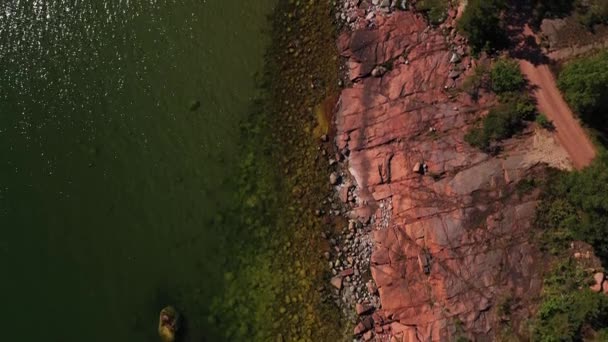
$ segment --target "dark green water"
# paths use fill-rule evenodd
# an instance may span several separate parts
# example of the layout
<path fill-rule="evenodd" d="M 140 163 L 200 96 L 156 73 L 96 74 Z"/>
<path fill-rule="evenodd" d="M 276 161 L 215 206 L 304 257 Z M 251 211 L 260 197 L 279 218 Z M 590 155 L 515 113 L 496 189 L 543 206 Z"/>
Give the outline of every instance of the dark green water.
<path fill-rule="evenodd" d="M 238 162 L 238 124 L 246 119 L 251 100 L 256 94 L 255 75 L 263 68 L 263 53 L 268 43 L 266 15 L 270 14 L 275 0 L 237 1 L 205 0 L 4 0 L 0 5 L 0 272 L 2 341 L 155 341 L 159 308 L 174 302 L 188 317 L 188 341 L 200 341 L 206 334 L 206 311 L 211 297 L 221 292 L 222 265 L 230 258 L 228 237 L 238 231 L 217 217 L 229 203 Z M 200 108 L 190 111 L 192 101 L 200 101 Z"/>

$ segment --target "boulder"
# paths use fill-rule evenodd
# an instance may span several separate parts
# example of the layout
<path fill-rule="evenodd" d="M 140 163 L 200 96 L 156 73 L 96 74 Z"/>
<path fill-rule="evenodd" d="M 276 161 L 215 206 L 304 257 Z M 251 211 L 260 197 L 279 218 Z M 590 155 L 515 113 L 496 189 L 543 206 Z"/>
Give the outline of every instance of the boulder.
<path fill-rule="evenodd" d="M 375 309 L 371 306 L 366 304 L 357 303 L 355 309 L 356 309 L 356 313 L 361 316 L 361 315 L 365 315 L 369 313 Z"/>
<path fill-rule="evenodd" d="M 604 286 L 602 286 L 604 282 L 605 276 L 603 272 L 598 272 L 594 274 L 594 278 L 595 284 L 590 287 L 592 291 L 597 292 L 598 292 L 602 291 L 603 287 Z"/>

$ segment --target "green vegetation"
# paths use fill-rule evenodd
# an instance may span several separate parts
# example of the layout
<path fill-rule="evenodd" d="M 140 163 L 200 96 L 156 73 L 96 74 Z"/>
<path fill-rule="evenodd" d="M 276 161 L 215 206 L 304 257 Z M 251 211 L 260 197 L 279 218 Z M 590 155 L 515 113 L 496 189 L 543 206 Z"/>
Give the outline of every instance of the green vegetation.
<path fill-rule="evenodd" d="M 573 259 L 568 259 L 552 267 L 552 271 L 545 277 L 543 289 L 542 300 L 532 326 L 532 332 L 533 340 L 538 341 L 558 342 L 565 341 L 579 341 L 583 339 L 583 327 L 588 327 L 597 330 L 608 326 L 608 297 L 600 293 L 594 293 L 589 289 L 590 275 L 579 267 Z"/>
<path fill-rule="evenodd" d="M 537 225 L 543 229 L 542 241 L 544 249 L 556 256 L 559 261 L 545 277 L 541 302 L 532 326 L 533 340 L 544 341 L 579 341 L 591 337 L 597 331 L 596 340 L 601 340 L 600 335 L 605 334 L 608 327 L 608 297 L 603 294 L 594 293 L 588 288 L 591 283 L 590 274 L 584 271 L 568 254 L 569 244 L 574 240 L 581 240 L 591 244 L 600 258 L 605 262 L 608 258 L 608 238 L 605 231 L 608 224 L 608 157 L 602 153 L 591 166 L 584 170 L 569 173 L 563 172 L 555 172 L 546 184 L 542 201 L 537 212 Z"/>
<path fill-rule="evenodd" d="M 500 104 L 494 108 L 475 126 L 465 135 L 465 140 L 471 145 L 479 148 L 488 151 L 493 142 L 497 142 L 511 137 L 520 131 L 525 127 L 524 122 L 529 120 L 533 120 L 536 114 L 536 110 L 531 98 L 521 91 L 525 85 L 525 81 L 520 71 L 516 62 L 508 59 L 501 59 L 495 63 L 491 71 L 489 72 L 491 89 L 495 91 L 499 96 Z M 482 69 L 478 74 L 477 69 L 474 75 L 468 86 L 479 85 L 483 84 L 486 72 Z"/>
<path fill-rule="evenodd" d="M 582 119 L 587 123 L 593 126 L 604 126 L 605 121 L 608 117 L 608 50 L 593 56 L 582 58 L 567 64 L 559 74 L 558 85 L 572 108 L 579 113 Z"/>
<path fill-rule="evenodd" d="M 533 191 L 537 186 L 538 185 L 536 180 L 532 178 L 528 178 L 530 179 L 524 179 L 519 182 L 516 187 L 517 193 L 521 196 L 529 193 Z"/>
<path fill-rule="evenodd" d="M 489 79 L 489 69 L 483 64 L 479 64 L 474 68 L 474 72 L 468 77 L 464 80 L 462 86 L 462 90 L 466 91 L 474 100 L 478 99 L 480 89 L 488 89 Z"/>
<path fill-rule="evenodd" d="M 450 3 L 450 0 L 420 0 L 416 2 L 416 9 L 420 11 L 425 13 L 425 15 L 431 24 L 436 25 L 440 24 L 446 20 Z"/>
<path fill-rule="evenodd" d="M 544 18 L 557 18 L 564 17 L 570 14 L 574 8 L 574 0 L 533 0 L 533 12 L 532 16 L 535 24 L 538 27 Z"/>
<path fill-rule="evenodd" d="M 465 10 L 458 23 L 458 27 L 463 34 L 468 37 L 472 49 L 474 53 L 478 53 L 482 51 L 489 51 L 501 48 L 506 42 L 505 32 L 500 17 L 501 12 L 505 9 L 505 4 L 503 0 L 469 0 Z"/>
<path fill-rule="evenodd" d="M 555 128 L 552 122 L 546 116 L 546 115 L 541 113 L 537 115 L 535 120 L 537 124 L 544 128 L 548 130 L 552 130 Z"/>
<path fill-rule="evenodd" d="M 502 58 L 495 63 L 491 71 L 491 83 L 492 89 L 495 93 L 500 94 L 511 92 L 515 92 L 521 90 L 525 84 L 525 80 L 519 68 L 517 61 L 510 59 Z"/>
<path fill-rule="evenodd" d="M 533 5 L 534 7 L 533 14 L 534 24 L 539 25 L 544 18 L 555 18 L 568 16 L 573 13 L 577 18 L 579 22 L 590 29 L 596 24 L 608 24 L 608 3 L 604 0 L 536 0 Z"/>
<path fill-rule="evenodd" d="M 608 24 L 608 2 L 604 0 L 581 0 L 577 1 L 576 0 L 577 16 L 581 23 L 590 29 L 593 29 L 593 26 L 599 24 Z"/>
<path fill-rule="evenodd" d="M 593 245 L 597 255 L 604 261 L 608 261 L 608 234 L 605 233 L 608 226 L 608 157 L 605 153 L 596 158 L 591 166 L 583 170 L 569 173 L 561 173 L 554 176 L 547 189 L 545 197 L 538 209 L 538 225 L 549 231 L 547 245 L 551 251 L 559 251 L 572 239 L 585 241 Z"/>

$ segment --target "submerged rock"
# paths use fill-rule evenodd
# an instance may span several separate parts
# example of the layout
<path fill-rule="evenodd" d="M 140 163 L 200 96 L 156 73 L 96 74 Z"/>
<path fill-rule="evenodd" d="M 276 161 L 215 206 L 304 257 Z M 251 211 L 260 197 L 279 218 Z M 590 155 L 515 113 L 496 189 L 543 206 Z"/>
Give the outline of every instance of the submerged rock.
<path fill-rule="evenodd" d="M 175 308 L 171 306 L 167 306 L 160 311 L 158 328 L 158 332 L 162 342 L 174 342 L 176 338 L 176 334 L 179 328 L 180 315 Z"/>
<path fill-rule="evenodd" d="M 201 102 L 198 100 L 194 100 L 196 101 L 192 101 L 189 107 L 190 112 L 191 111 L 195 111 L 198 110 L 201 106 Z"/>

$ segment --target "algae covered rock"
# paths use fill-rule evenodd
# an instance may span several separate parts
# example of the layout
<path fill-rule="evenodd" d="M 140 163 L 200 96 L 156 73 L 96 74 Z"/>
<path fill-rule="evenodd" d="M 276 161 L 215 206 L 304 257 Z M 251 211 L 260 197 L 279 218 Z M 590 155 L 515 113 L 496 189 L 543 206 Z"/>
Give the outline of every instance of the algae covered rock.
<path fill-rule="evenodd" d="M 179 328 L 180 315 L 176 309 L 171 306 L 167 306 L 160 311 L 159 319 L 158 332 L 162 342 L 174 342 L 176 339 L 176 334 Z"/>

